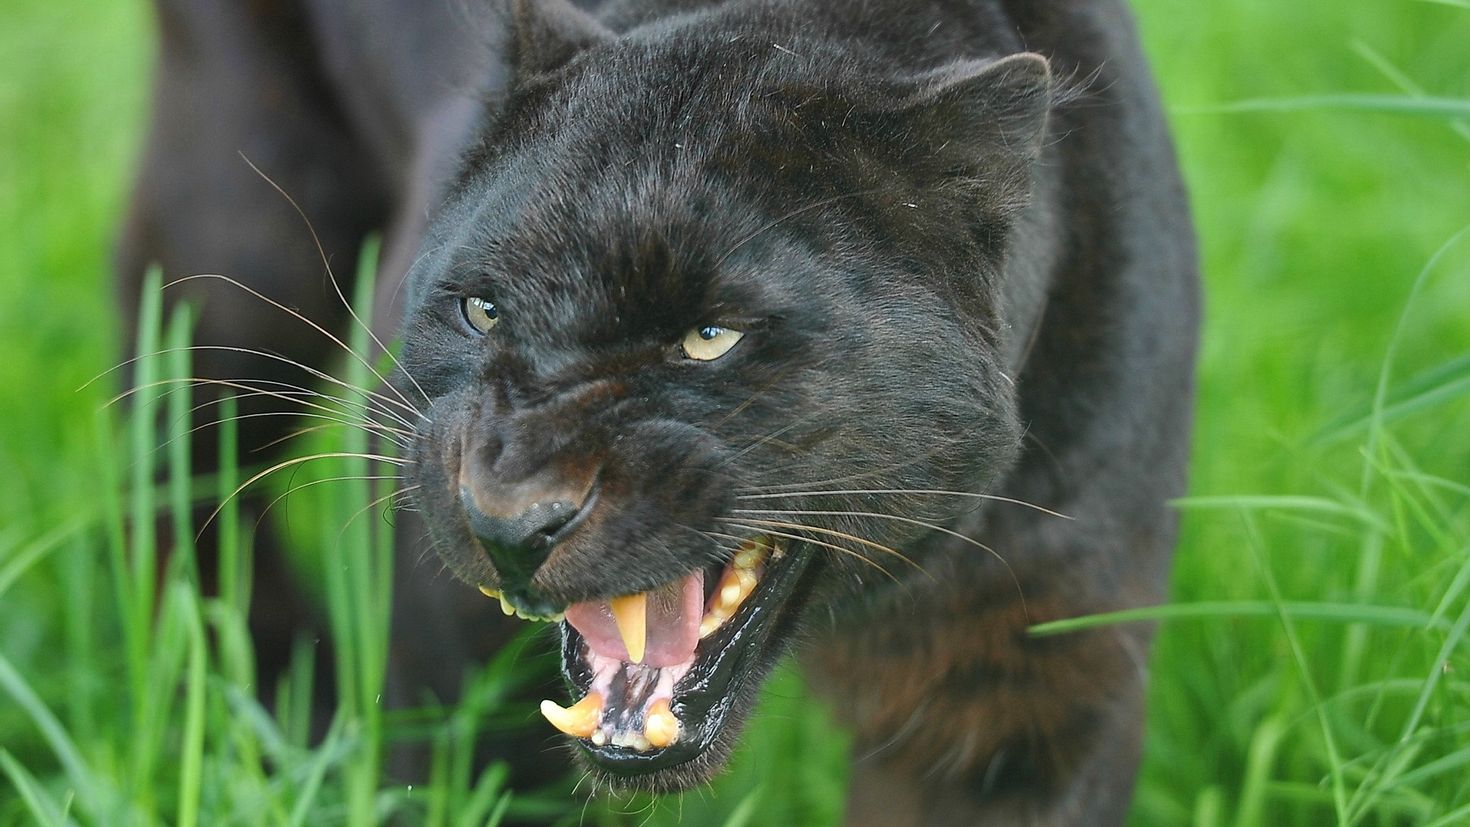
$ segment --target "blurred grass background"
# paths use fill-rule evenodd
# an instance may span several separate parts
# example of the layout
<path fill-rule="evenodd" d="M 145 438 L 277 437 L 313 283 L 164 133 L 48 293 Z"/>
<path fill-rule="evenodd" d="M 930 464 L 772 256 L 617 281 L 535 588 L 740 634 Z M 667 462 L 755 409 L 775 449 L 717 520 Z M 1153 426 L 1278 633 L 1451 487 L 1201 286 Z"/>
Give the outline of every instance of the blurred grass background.
<path fill-rule="evenodd" d="M 1470 593 L 1470 242 L 1453 243 L 1410 293 L 1434 253 L 1470 222 L 1470 120 L 1314 105 L 1255 112 L 1221 111 L 1221 104 L 1338 92 L 1470 100 L 1470 7 L 1452 0 L 1350 0 L 1332 5 L 1253 1 L 1187 5 L 1135 0 L 1135 8 L 1173 123 L 1198 222 L 1208 300 L 1192 487 L 1174 576 L 1174 601 L 1205 607 L 1162 625 L 1152 669 L 1147 755 L 1132 822 L 1139 825 L 1470 824 Z M 199 699 L 204 729 L 123 721 L 140 701 L 118 691 L 129 664 L 114 644 L 126 636 L 103 548 L 120 509 L 102 490 L 134 469 L 97 413 L 116 390 L 106 381 L 77 389 L 118 360 L 107 248 L 122 207 L 145 113 L 152 29 L 141 0 L 96 0 L 81 7 L 38 0 L 7 0 L 0 21 L 0 511 L 0 825 L 34 823 L 55 805 L 57 822 L 119 823 L 90 811 L 35 712 L 44 705 L 94 777 L 131 803 L 114 809 L 141 823 L 341 823 L 399 809 L 432 821 L 471 812 L 489 818 L 500 798 L 494 778 L 469 779 L 446 758 L 438 788 L 412 795 L 371 785 L 375 766 L 349 757 L 364 742 L 344 729 L 316 751 L 283 726 L 274 759 L 286 780 L 234 774 L 272 734 L 266 722 L 232 729 L 245 712 L 224 653 L 205 657 L 191 630 L 202 611 L 182 589 L 175 627 L 147 662 L 180 683 L 148 690 L 185 706 Z M 631 823 L 829 824 L 841 806 L 840 748 L 789 672 L 774 684 L 744 756 L 724 785 L 643 811 L 644 802 L 625 803 Z M 201 767 L 165 760 L 141 772 L 129 753 L 138 725 L 155 736 L 166 755 L 196 755 Z M 199 774 L 202 801 L 183 794 Z M 436 737 L 454 743 L 451 715 Z M 15 703 L 22 685 L 36 704 Z"/>

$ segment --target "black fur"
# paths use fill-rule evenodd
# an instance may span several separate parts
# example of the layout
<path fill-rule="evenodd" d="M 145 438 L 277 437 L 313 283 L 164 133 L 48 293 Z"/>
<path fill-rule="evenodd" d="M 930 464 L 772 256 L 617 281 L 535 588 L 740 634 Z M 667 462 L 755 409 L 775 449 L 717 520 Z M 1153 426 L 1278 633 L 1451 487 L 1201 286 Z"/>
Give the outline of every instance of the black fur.
<path fill-rule="evenodd" d="M 277 4 L 312 21 L 306 44 L 269 37 L 269 16 L 256 16 L 246 52 L 273 66 L 322 134 L 283 132 L 282 158 L 358 152 L 371 200 L 330 184 L 306 202 L 340 256 L 367 225 L 390 224 L 382 326 L 397 322 L 404 340 L 402 391 L 423 394 L 428 419 L 413 447 L 416 499 L 442 561 L 467 584 L 506 586 L 464 518 L 462 492 L 511 505 L 553 496 L 587 506 L 515 595 L 541 608 L 650 589 L 723 558 L 722 534 L 753 535 L 767 518 L 812 526 L 794 533 L 842 544 L 852 553 L 820 550 L 776 626 L 781 642 L 803 634 L 805 664 L 858 734 L 851 824 L 1120 823 L 1136 769 L 1147 628 L 1115 629 L 1052 642 L 1028 638 L 1028 623 L 1158 600 L 1175 529 L 1163 502 L 1183 489 L 1197 305 L 1192 235 L 1169 141 L 1125 11 L 1111 0 L 610 2 L 592 14 L 560 0 L 516 0 L 460 26 L 442 9 L 378 0 L 349 15 L 320 0 Z M 251 269 L 175 192 L 203 167 L 166 154 L 181 98 L 230 87 L 227 68 L 167 63 L 202 26 L 167 26 L 158 124 L 125 255 L 125 273 L 156 257 L 175 271 Z M 398 685 L 429 685 L 446 694 L 491 625 L 470 589 L 405 567 L 399 610 Z M 687 787 L 720 767 L 763 673 L 785 647 L 764 646 L 716 745 L 685 765 L 623 781 L 659 790 Z M 312 293 L 309 264 L 270 247 L 257 282 L 288 296 Z M 706 324 L 746 333 L 724 358 L 698 363 L 680 354 L 679 339 Z M 459 306 L 467 296 L 492 299 L 500 320 L 485 336 L 466 326 Z M 927 491 L 987 493 L 1066 512 L 1068 521 L 1023 506 Z M 146 223 L 190 240 L 178 245 L 137 232 Z M 173 15 L 214 22 L 226 12 L 203 6 Z M 260 367 L 244 363 L 211 367 L 227 376 Z M 915 492 L 807 495 L 815 489 Z"/>

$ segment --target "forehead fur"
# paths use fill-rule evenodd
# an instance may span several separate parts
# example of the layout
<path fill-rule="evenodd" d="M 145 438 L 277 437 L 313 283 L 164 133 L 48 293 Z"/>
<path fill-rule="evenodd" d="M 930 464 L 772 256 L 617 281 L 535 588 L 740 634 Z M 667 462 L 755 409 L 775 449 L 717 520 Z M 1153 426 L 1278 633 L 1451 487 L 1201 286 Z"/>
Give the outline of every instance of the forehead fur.
<path fill-rule="evenodd" d="M 437 254 L 421 261 L 420 276 L 493 291 L 498 303 L 522 303 L 519 316 L 596 340 L 632 329 L 663 336 L 727 313 L 757 318 L 771 312 L 774 292 L 807 297 L 814 291 L 861 289 L 900 271 L 916 276 L 911 286 L 941 289 L 948 273 L 967 273 L 963 301 L 983 300 L 990 273 L 996 272 L 1008 218 L 1023 201 L 1045 107 L 1047 78 L 1025 61 L 986 76 L 982 60 L 896 76 L 878 47 L 856 39 L 838 49 L 748 14 L 725 21 L 719 9 L 675 18 L 595 41 L 554 70 L 520 79 L 479 132 L 431 238 Z M 806 252 L 804 265 L 778 279 L 783 254 Z M 1018 111 L 1021 130 L 1009 130 L 1005 116 Z M 812 267 L 813 256 L 839 263 L 831 268 Z M 1002 98 L 989 100 L 992 79 Z"/>
<path fill-rule="evenodd" d="M 471 287 L 478 278 L 504 302 L 540 302 L 539 311 L 553 313 L 560 307 L 614 307 L 646 318 L 624 320 L 642 327 L 689 326 L 712 314 L 766 312 L 781 301 L 781 285 L 763 283 L 757 273 L 791 238 L 762 232 L 774 216 L 800 207 L 804 194 L 782 186 L 783 167 L 790 167 L 791 142 L 778 135 L 783 125 L 770 102 L 739 90 L 750 87 L 741 77 L 765 72 L 744 43 L 728 42 L 711 52 L 688 45 L 688 60 L 677 46 L 622 39 L 590 51 L 551 84 L 523 91 L 509 102 L 494 151 L 477 160 L 441 221 L 439 246 L 446 253 L 436 270 Z M 773 157 L 775 146 L 785 146 L 786 159 Z M 571 319 L 546 319 L 560 325 Z"/>

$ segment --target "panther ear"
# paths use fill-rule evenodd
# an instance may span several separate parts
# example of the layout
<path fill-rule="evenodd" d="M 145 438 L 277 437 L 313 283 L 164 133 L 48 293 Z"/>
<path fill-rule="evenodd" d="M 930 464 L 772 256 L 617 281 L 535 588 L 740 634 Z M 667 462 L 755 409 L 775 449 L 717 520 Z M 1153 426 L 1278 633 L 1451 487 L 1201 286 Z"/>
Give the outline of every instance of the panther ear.
<path fill-rule="evenodd" d="M 512 34 L 508 57 L 518 85 L 524 84 L 527 80 L 553 72 L 567 64 L 578 53 L 597 44 L 613 38 L 614 34 L 593 17 L 565 0 L 511 0 Z"/>
<path fill-rule="evenodd" d="M 934 175 L 1008 178 L 1027 172 L 1042 148 L 1054 92 L 1052 76 L 1047 59 L 1035 53 L 1021 53 L 994 60 L 968 60 L 956 62 L 916 77 L 905 78 L 881 95 L 869 111 L 888 125 L 887 133 L 896 137 L 906 163 Z"/>

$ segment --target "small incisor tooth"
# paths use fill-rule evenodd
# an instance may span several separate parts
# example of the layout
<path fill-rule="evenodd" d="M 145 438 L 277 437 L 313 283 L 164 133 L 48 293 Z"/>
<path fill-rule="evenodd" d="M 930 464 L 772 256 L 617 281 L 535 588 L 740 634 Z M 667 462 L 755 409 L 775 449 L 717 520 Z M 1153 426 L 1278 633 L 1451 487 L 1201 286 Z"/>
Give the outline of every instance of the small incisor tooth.
<path fill-rule="evenodd" d="M 494 589 L 481 585 L 482 586 L 478 586 L 479 591 L 487 597 L 493 599 L 497 599 L 501 597 L 500 592 Z"/>
<path fill-rule="evenodd" d="M 504 595 L 498 595 L 502 611 L 507 616 L 511 616 L 516 614 L 516 609 Z"/>
<path fill-rule="evenodd" d="M 637 664 L 642 662 L 646 647 L 646 612 L 647 596 L 645 592 L 609 600 L 609 606 L 614 620 L 631 662 Z"/>
<path fill-rule="evenodd" d="M 644 737 L 651 747 L 663 749 L 677 741 L 680 730 L 678 718 L 672 713 L 668 699 L 659 699 L 652 704 L 645 718 Z"/>
<path fill-rule="evenodd" d="M 542 700 L 540 707 L 541 713 L 556 729 L 572 737 L 589 738 L 598 727 L 604 699 L 598 693 L 590 693 L 570 708 L 564 708 L 550 700 Z"/>

